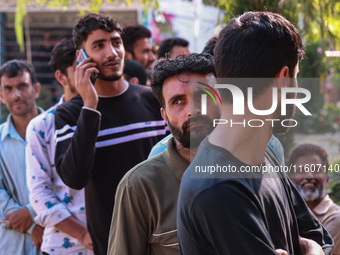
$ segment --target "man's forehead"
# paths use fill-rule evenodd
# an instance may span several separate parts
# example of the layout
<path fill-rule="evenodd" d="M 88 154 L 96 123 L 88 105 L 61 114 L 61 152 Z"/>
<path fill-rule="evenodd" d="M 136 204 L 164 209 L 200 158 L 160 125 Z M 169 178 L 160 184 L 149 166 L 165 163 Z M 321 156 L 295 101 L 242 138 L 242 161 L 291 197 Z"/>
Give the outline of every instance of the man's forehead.
<path fill-rule="evenodd" d="M 115 31 L 110 32 L 100 29 L 96 29 L 92 31 L 91 31 L 88 36 L 86 42 L 91 44 L 99 40 L 102 40 L 107 39 L 108 35 L 110 35 L 110 40 L 113 39 L 118 38 L 116 39 L 121 39 L 119 32 L 114 30 Z"/>
<path fill-rule="evenodd" d="M 205 87 L 207 83 L 209 86 L 214 86 L 215 76 L 212 74 L 197 74 L 185 73 L 182 73 L 168 77 L 164 82 L 163 85 L 163 90 L 165 89 L 171 92 L 171 94 L 178 92 L 178 90 L 187 90 L 191 92 L 195 92 L 200 87 Z"/>
<path fill-rule="evenodd" d="M 146 37 L 142 37 L 144 38 L 140 38 L 135 41 L 133 45 L 134 48 L 138 47 L 139 48 L 147 49 L 151 49 L 152 47 L 150 39 Z"/>
<path fill-rule="evenodd" d="M 189 73 L 182 73 L 175 76 L 181 82 L 185 84 L 189 84 L 191 86 L 198 86 L 203 83 L 207 83 L 210 85 L 214 86 L 216 82 L 215 76 L 212 74 L 207 74 Z"/>
<path fill-rule="evenodd" d="M 30 73 L 26 70 L 20 70 L 22 71 L 17 71 L 19 72 L 15 75 L 14 76 L 9 73 L 5 73 L 1 76 L 1 80 L 6 79 L 6 80 L 10 79 L 14 80 L 15 79 L 26 79 L 24 80 L 30 79 Z"/>
<path fill-rule="evenodd" d="M 1 78 L 0 81 L 0 85 L 2 89 L 5 86 L 16 86 L 22 83 L 32 84 L 30 74 L 28 71 L 24 70 L 25 71 L 21 71 L 16 75 L 12 77 L 9 77 L 9 74 L 4 73 Z"/>

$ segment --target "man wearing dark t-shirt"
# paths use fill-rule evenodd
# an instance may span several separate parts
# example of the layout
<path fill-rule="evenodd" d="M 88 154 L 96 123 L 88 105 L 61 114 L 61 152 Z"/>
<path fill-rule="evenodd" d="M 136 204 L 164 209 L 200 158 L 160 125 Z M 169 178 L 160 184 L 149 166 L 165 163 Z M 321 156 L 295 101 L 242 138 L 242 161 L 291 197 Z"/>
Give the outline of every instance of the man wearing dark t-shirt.
<path fill-rule="evenodd" d="M 236 85 L 220 91 L 222 100 L 221 117 L 211 135 L 202 142 L 194 159 L 185 173 L 181 183 L 178 205 L 178 236 L 181 254 L 193 254 L 197 255 L 220 254 L 228 255 L 241 254 L 278 254 L 277 249 L 281 249 L 282 254 L 330 254 L 333 243 L 328 233 L 311 213 L 286 175 L 278 171 L 268 171 L 275 168 L 273 164 L 265 161 L 266 145 L 273 132 L 282 132 L 284 128 L 281 124 L 282 119 L 290 119 L 293 115 L 293 107 L 288 107 L 286 116 L 281 116 L 280 107 L 265 114 L 256 114 L 252 112 L 264 111 L 272 108 L 273 87 L 278 90 L 278 99 L 276 103 L 280 106 L 282 89 L 295 87 L 295 80 L 298 70 L 298 63 L 303 54 L 301 38 L 295 27 L 280 15 L 266 12 L 248 12 L 237 18 L 232 19 L 219 34 L 215 50 L 215 69 L 218 78 L 233 78 L 220 84 Z M 253 108 L 240 104 L 241 94 L 248 94 L 252 99 Z M 265 78 L 272 77 L 272 79 L 265 79 L 258 83 L 254 78 Z M 239 94 L 232 99 L 233 93 L 223 93 L 230 90 Z M 281 120 L 271 122 L 265 119 Z M 253 89 L 253 93 L 249 93 L 249 88 Z M 238 79 L 234 78 L 252 78 L 253 79 Z M 259 128 L 259 123 L 264 123 Z"/>
<path fill-rule="evenodd" d="M 56 139 L 56 149 L 55 160 L 57 172 L 65 183 L 72 188 L 77 189 L 85 188 L 85 197 L 88 228 L 93 242 L 95 255 L 106 255 L 109 231 L 114 202 L 114 197 L 117 185 L 127 170 L 147 158 L 148 153 L 154 144 L 164 137 L 166 130 L 165 122 L 161 118 L 159 104 L 148 87 L 130 84 L 122 78 L 125 53 L 121 37 L 122 32 L 118 23 L 110 17 L 105 15 L 89 13 L 81 18 L 73 29 L 74 40 L 79 53 L 80 48 L 84 49 L 89 58 L 84 60 L 77 65 L 75 73 L 75 85 L 79 93 L 76 97 L 57 108 L 55 115 Z M 99 76 L 92 85 L 90 77 L 95 73 Z"/>

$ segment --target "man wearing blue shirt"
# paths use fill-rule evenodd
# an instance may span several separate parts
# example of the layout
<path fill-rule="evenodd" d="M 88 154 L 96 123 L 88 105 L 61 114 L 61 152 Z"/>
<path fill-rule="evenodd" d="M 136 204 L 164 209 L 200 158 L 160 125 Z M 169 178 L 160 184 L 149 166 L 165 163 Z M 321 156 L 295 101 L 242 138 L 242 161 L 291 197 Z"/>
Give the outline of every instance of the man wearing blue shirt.
<path fill-rule="evenodd" d="M 11 60 L 3 65 L 0 69 L 0 98 L 10 112 L 6 122 L 0 125 L 0 227 L 0 248 L 1 254 L 22 255 L 22 254 L 29 255 L 37 254 L 42 240 L 43 228 L 34 224 L 34 220 L 35 212 L 29 203 L 28 192 L 26 182 L 25 149 L 26 143 L 25 138 L 26 128 L 31 119 L 38 115 L 41 110 L 36 106 L 35 98 L 38 98 L 40 91 L 40 85 L 37 80 L 33 67 L 28 62 L 20 60 Z"/>

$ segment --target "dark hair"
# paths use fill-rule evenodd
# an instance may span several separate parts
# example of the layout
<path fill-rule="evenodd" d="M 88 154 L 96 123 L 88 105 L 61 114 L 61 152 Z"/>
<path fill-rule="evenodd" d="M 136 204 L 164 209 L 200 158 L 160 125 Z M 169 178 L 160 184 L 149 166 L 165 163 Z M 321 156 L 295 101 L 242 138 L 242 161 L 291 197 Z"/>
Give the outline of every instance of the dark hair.
<path fill-rule="evenodd" d="M 167 53 L 170 53 L 173 47 L 176 46 L 188 47 L 189 43 L 187 40 L 180 38 L 177 37 L 173 38 L 169 38 L 162 41 L 159 47 L 158 54 L 158 58 L 164 57 L 165 58 Z"/>
<path fill-rule="evenodd" d="M 145 27 L 141 25 L 137 25 L 133 26 L 128 26 L 123 29 L 123 31 L 122 38 L 125 50 L 133 55 L 134 55 L 134 52 L 133 51 L 135 42 L 139 39 L 146 38 L 151 38 L 151 34 L 150 30 Z"/>
<path fill-rule="evenodd" d="M 215 35 L 215 36 L 209 39 L 204 48 L 202 51 L 202 53 L 207 53 L 213 56 L 214 56 L 214 48 L 215 48 L 218 37 L 218 35 Z"/>
<path fill-rule="evenodd" d="M 133 77 L 137 77 L 141 85 L 146 85 L 147 77 L 146 71 L 144 67 L 140 62 L 128 59 L 125 59 L 124 62 L 124 68 L 123 72 L 125 75 L 127 80 L 131 79 Z"/>
<path fill-rule="evenodd" d="M 55 45 L 51 53 L 51 57 L 49 62 L 49 66 L 50 66 L 53 72 L 55 72 L 59 69 L 64 75 L 68 75 L 66 69 L 74 64 L 76 52 L 76 49 L 73 41 L 71 37 L 70 39 L 64 39 L 55 44 Z"/>
<path fill-rule="evenodd" d="M 151 81 L 152 90 L 154 94 L 158 100 L 161 106 L 164 106 L 164 101 L 163 97 L 162 88 L 164 81 L 169 77 L 183 73 L 198 74 L 205 74 L 214 73 L 214 62 L 213 57 L 209 54 L 205 54 L 193 53 L 186 56 L 180 55 L 174 59 L 170 59 L 158 60 L 153 70 Z"/>
<path fill-rule="evenodd" d="M 284 66 L 288 66 L 290 76 L 293 77 L 294 69 L 299 60 L 301 59 L 304 53 L 301 38 L 297 29 L 287 20 L 279 14 L 267 12 L 247 12 L 240 16 L 232 19 L 219 33 L 215 49 L 215 64 L 216 74 L 218 78 L 274 78 L 277 72 Z M 262 86 L 257 91 L 253 91 L 255 96 L 261 93 L 267 86 Z M 246 88 L 242 85 L 241 89 L 246 93 Z"/>
<path fill-rule="evenodd" d="M 5 75 L 6 76 L 10 78 L 13 78 L 26 71 L 30 74 L 32 85 L 36 84 L 38 82 L 34 68 L 31 64 L 24 60 L 20 60 L 14 59 L 3 64 L 0 69 L 0 78 Z"/>
<path fill-rule="evenodd" d="M 321 159 L 323 166 L 325 166 L 328 171 L 329 166 L 328 155 L 326 151 L 320 146 L 312 144 L 301 144 L 294 148 L 289 158 L 289 166 L 291 165 L 295 165 L 296 161 L 301 157 L 309 155 L 316 155 Z"/>
<path fill-rule="evenodd" d="M 94 30 L 99 29 L 109 32 L 117 31 L 120 35 L 122 34 L 122 30 L 120 26 L 117 21 L 109 16 L 103 14 L 89 13 L 81 17 L 76 24 L 73 29 L 73 36 L 75 44 L 77 49 L 80 49 L 83 42 L 87 40 L 88 35 Z"/>

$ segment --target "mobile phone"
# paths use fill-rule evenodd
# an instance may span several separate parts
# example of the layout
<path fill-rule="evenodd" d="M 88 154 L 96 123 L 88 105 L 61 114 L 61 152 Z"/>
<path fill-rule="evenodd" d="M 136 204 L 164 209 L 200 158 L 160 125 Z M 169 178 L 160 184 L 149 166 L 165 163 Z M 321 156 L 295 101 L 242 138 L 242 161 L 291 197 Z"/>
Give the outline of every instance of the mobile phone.
<path fill-rule="evenodd" d="M 76 65 L 80 64 L 83 61 L 88 58 L 89 58 L 86 53 L 84 49 L 82 48 L 81 47 L 80 52 L 78 56 L 76 61 Z M 94 84 L 98 76 L 97 73 L 95 73 L 93 72 L 90 77 L 91 83 Z"/>

